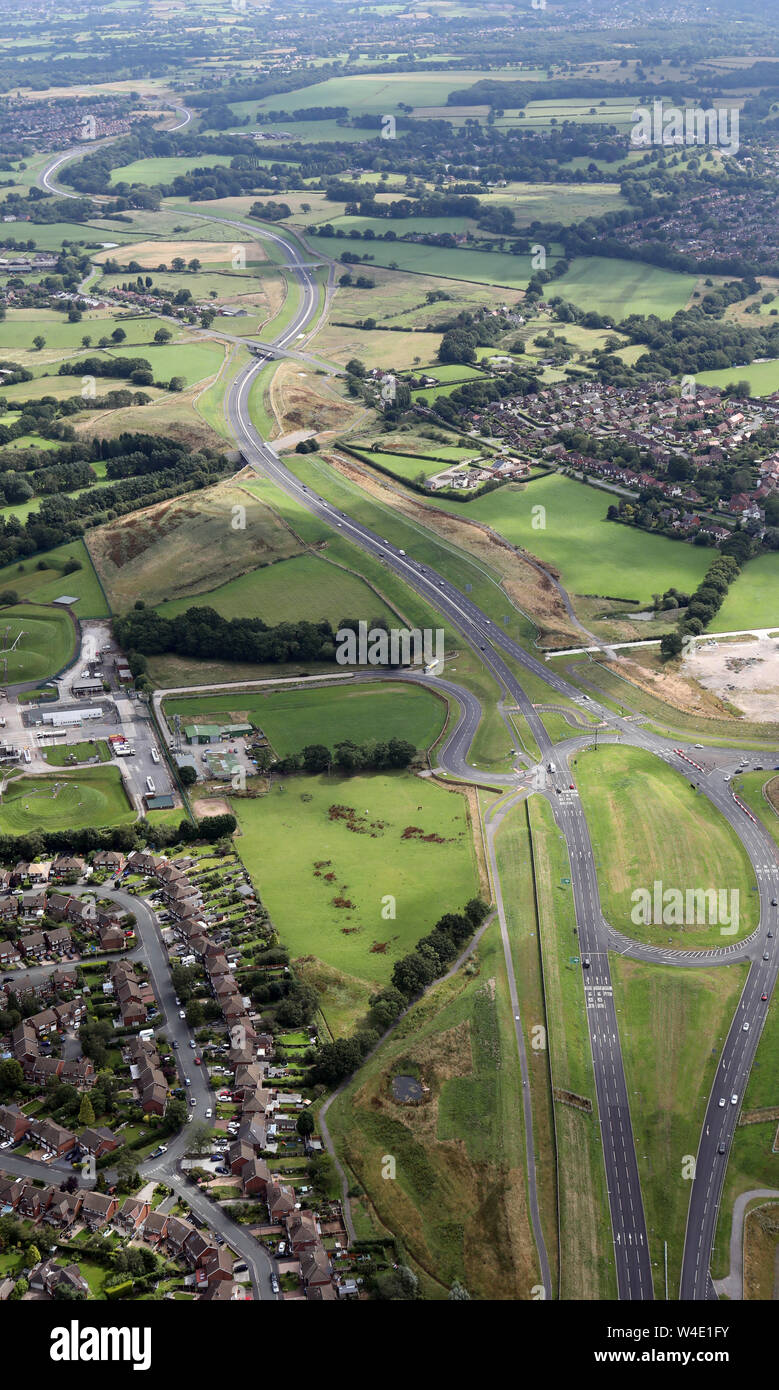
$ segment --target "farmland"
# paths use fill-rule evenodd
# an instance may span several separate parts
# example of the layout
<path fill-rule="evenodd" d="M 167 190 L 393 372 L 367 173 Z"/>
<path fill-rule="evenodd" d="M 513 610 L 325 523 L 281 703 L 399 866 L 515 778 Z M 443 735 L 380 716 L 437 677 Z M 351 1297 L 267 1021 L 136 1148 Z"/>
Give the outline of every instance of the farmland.
<path fill-rule="evenodd" d="M 608 746 L 579 753 L 576 759 L 577 782 L 590 828 L 603 912 L 612 926 L 637 940 L 687 949 L 726 945 L 749 934 L 757 924 L 759 908 L 754 895 L 755 877 L 745 850 L 726 820 L 686 779 L 650 753 L 635 748 Z M 650 922 L 638 920 L 636 890 L 647 890 L 651 896 L 656 881 L 665 889 L 714 891 L 726 884 L 728 897 L 720 921 L 716 913 L 702 912 L 703 920 L 681 924 L 668 918 L 656 922 L 654 900 L 649 909 Z"/>
<path fill-rule="evenodd" d="M 0 831 L 14 835 L 22 835 L 34 830 L 61 830 L 124 825 L 135 821 L 136 815 L 128 801 L 118 768 L 111 766 L 80 769 L 78 773 L 64 772 L 60 775 L 23 777 L 10 780 L 0 800 Z"/>
<path fill-rule="evenodd" d="M 596 305 L 599 313 L 612 316 L 617 323 L 632 314 L 653 314 L 666 319 L 685 306 L 697 284 L 697 277 L 639 262 L 591 257 L 577 257 L 567 272 L 555 282 L 555 291 L 586 312 Z"/>
<path fill-rule="evenodd" d="M 719 611 L 709 625 L 712 632 L 738 631 L 745 628 L 779 626 L 779 555 L 776 551 L 761 554 L 748 561 L 730 588 Z"/>
<path fill-rule="evenodd" d="M 398 736 L 407 740 L 420 750 L 426 749 L 438 736 L 444 724 L 446 705 L 429 692 L 409 683 L 389 682 L 349 685 L 342 683 L 335 687 L 262 692 L 258 690 L 170 699 L 165 701 L 165 715 L 181 714 L 184 727 L 193 722 L 250 722 L 262 729 L 276 753 L 282 758 L 303 748 L 307 743 L 320 742 L 331 748 L 340 740 L 350 739 L 359 744 Z"/>
<path fill-rule="evenodd" d="M 344 776 L 293 776 L 261 799 L 232 801 L 240 825 L 236 846 L 267 907 L 281 940 L 295 958 L 303 958 L 309 975 L 320 961 L 345 978 L 350 1004 L 339 1008 L 339 989 L 329 981 L 321 1005 L 330 1028 L 339 1032 L 352 1025 L 376 987 L 388 983 L 394 963 L 447 911 L 456 911 L 479 890 L 468 805 L 460 795 L 405 773 Z M 394 899 L 394 918 L 381 917 L 387 893 Z M 403 837 L 409 827 L 418 828 L 414 836 Z"/>

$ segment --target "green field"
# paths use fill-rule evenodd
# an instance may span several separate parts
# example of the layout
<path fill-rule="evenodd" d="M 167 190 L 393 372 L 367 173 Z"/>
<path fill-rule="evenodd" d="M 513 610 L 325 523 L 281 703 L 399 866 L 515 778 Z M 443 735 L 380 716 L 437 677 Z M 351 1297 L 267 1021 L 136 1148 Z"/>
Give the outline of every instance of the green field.
<path fill-rule="evenodd" d="M 689 949 L 727 945 L 746 936 L 757 924 L 759 913 L 754 874 L 747 854 L 730 825 L 703 795 L 697 794 L 689 781 L 651 753 L 636 748 L 608 745 L 578 753 L 575 762 L 576 779 L 590 830 L 604 915 L 613 927 L 640 941 Z M 731 922 L 719 923 L 706 919 L 703 923 L 645 922 L 631 920 L 640 902 L 631 896 L 638 888 L 652 892 L 656 880 L 666 889 L 726 890 L 738 892 L 737 931 L 730 932 Z"/>
<path fill-rule="evenodd" d="M 338 990 L 327 989 L 321 1004 L 329 1025 L 335 1032 L 353 1024 L 373 989 L 389 982 L 394 963 L 448 911 L 457 911 L 479 890 L 468 805 L 461 796 L 406 773 L 361 775 L 350 778 L 291 776 L 261 799 L 232 801 L 240 830 L 236 845 L 279 934 L 293 957 L 311 957 L 348 978 L 349 1008 L 339 1007 Z M 440 837 L 444 843 L 425 843 L 417 837 L 401 838 L 409 826 Z M 331 818 L 330 807 L 353 807 L 355 831 L 349 830 L 347 819 Z M 386 894 L 395 898 L 395 919 L 382 918 Z M 334 906 L 339 897 L 353 907 Z"/>
<path fill-rule="evenodd" d="M 305 619 L 314 622 L 326 619 L 336 626 L 341 618 L 351 613 L 370 622 L 374 618 L 382 617 L 397 625 L 397 616 L 363 580 L 314 554 L 306 554 L 247 573 L 218 588 L 197 595 L 197 602 L 214 608 L 226 618 L 261 618 L 269 625 Z M 191 606 L 195 600 L 191 597 L 159 604 L 159 612 L 170 618 Z"/>
<path fill-rule="evenodd" d="M 745 628 L 779 626 L 779 552 L 762 553 L 749 561 L 731 586 L 718 613 L 709 625 L 711 632 L 737 631 Z"/>
<path fill-rule="evenodd" d="M 511 1006 L 497 923 L 484 933 L 477 948 L 478 970 L 472 978 L 462 973 L 435 987 L 411 1011 L 330 1108 L 327 1118 L 338 1153 L 360 1195 L 352 1204 L 358 1236 L 394 1232 L 419 1276 L 425 1299 L 445 1299 L 451 1282 L 459 1278 L 473 1298 L 488 1300 L 528 1300 L 539 1282 L 538 1263 L 527 1210 L 524 1134 Z M 410 1107 L 393 1102 L 390 1089 L 393 1076 L 410 1070 L 430 1088 L 425 1105 Z M 383 1160 L 388 1153 L 396 1158 L 395 1181 L 383 1180 Z"/>
<path fill-rule="evenodd" d="M 362 256 L 369 255 L 375 265 L 420 273 L 437 278 L 447 278 L 515 289 L 525 289 L 532 273 L 529 256 L 504 254 L 500 252 L 482 252 L 461 247 L 444 248 L 412 242 L 382 242 L 377 238 L 369 243 L 358 243 Z M 337 256 L 342 249 L 354 250 L 355 246 L 349 241 L 313 234 L 306 237 L 313 249 L 324 256 Z M 379 219 L 382 230 L 385 219 Z"/>
<path fill-rule="evenodd" d="M 655 1298 L 664 1299 L 664 1241 L 668 1242 L 668 1292 L 671 1299 L 677 1297 L 692 1172 L 689 1160 L 696 1155 L 707 1102 L 719 1055 L 748 972 L 743 964 L 704 970 L 683 970 L 640 963 L 612 954 L 610 958 L 622 1049 L 655 1284 Z"/>
<path fill-rule="evenodd" d="M 70 612 L 66 609 L 29 604 L 20 604 L 0 609 L 0 629 L 7 652 L 7 673 L 3 678 L 9 685 L 17 682 L 44 680 L 59 672 L 72 658 L 76 645 L 76 635 Z"/>
<path fill-rule="evenodd" d="M 696 378 L 701 384 L 723 387 L 743 381 L 748 381 L 750 388 L 750 394 L 755 397 L 760 397 L 773 394 L 779 390 L 779 358 L 764 362 L 755 362 L 736 367 L 700 372 Z"/>
<path fill-rule="evenodd" d="M 604 492 L 554 473 L 523 487 L 508 485 L 468 504 L 467 517 L 490 525 L 514 545 L 520 546 L 559 569 L 561 581 L 569 593 L 650 601 L 653 593 L 675 586 L 687 591 L 695 590 L 711 560 L 703 549 L 605 520 L 610 497 Z M 533 529 L 533 507 L 542 506 L 546 512 L 534 515 L 546 522 L 543 528 Z"/>
<path fill-rule="evenodd" d="M 168 719 L 178 712 L 185 726 L 193 722 L 251 722 L 263 730 L 276 753 L 282 758 L 308 744 L 320 742 L 331 748 L 339 741 L 348 739 L 361 743 L 397 737 L 405 738 L 421 750 L 431 746 L 441 731 L 445 718 L 445 704 L 425 689 L 405 683 L 382 683 L 366 685 L 341 684 L 335 687 L 262 692 L 252 691 L 168 699 L 163 708 Z"/>
<path fill-rule="evenodd" d="M 97 755 L 101 763 L 109 762 L 111 756 L 107 742 L 103 740 L 90 740 L 58 744 L 42 750 L 45 759 L 51 766 L 62 767 L 67 766 L 69 760 L 72 756 L 77 763 L 85 762 Z"/>
<path fill-rule="evenodd" d="M 220 165 L 229 166 L 232 156 L 213 154 L 196 157 L 153 157 L 136 160 L 126 165 L 111 170 L 110 181 L 114 185 L 121 182 L 143 184 L 149 186 L 161 184 L 170 184 L 176 176 L 188 173 L 193 169 Z"/>
<path fill-rule="evenodd" d="M 0 591 L 14 590 L 20 598 L 38 604 L 49 604 L 61 596 L 71 596 L 77 600 L 72 609 L 82 618 L 103 617 L 109 612 L 88 553 L 83 541 L 73 541 L 45 553 L 0 569 Z M 78 570 L 64 575 L 63 569 L 69 560 L 76 560 L 82 567 Z"/>
<path fill-rule="evenodd" d="M 595 309 L 598 313 L 612 315 L 617 322 L 633 314 L 654 314 L 662 318 L 669 318 L 686 304 L 697 284 L 696 276 L 668 270 L 642 262 L 592 257 L 577 257 L 566 274 L 554 281 L 554 292 L 587 312 Z"/>
<path fill-rule="evenodd" d="M 779 814 L 766 794 L 770 784 L 774 784 L 772 789 L 775 797 L 779 790 L 779 776 L 774 770 L 769 773 L 756 771 L 741 774 L 734 778 L 732 785 L 733 790 L 749 807 L 752 811 L 766 826 L 779 847 Z"/>
<path fill-rule="evenodd" d="M 119 770 L 114 767 L 83 768 L 77 773 L 63 772 L 60 776 L 43 777 L 39 776 L 14 778 L 8 784 L 0 804 L 0 832 L 19 836 L 35 830 L 63 830 L 89 827 L 102 828 L 132 823 L 136 818 L 124 790 Z"/>

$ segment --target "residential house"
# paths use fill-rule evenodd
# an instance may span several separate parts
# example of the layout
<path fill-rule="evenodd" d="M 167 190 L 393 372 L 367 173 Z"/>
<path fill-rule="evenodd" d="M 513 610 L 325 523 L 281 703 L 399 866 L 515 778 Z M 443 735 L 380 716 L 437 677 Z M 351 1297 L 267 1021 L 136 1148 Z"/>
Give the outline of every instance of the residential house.
<path fill-rule="evenodd" d="M 94 1128 L 88 1127 L 80 1134 L 78 1142 L 82 1151 L 92 1155 L 97 1158 L 118 1148 L 120 1141 L 112 1131 L 106 1127 Z"/>
<path fill-rule="evenodd" d="M 5 1142 L 11 1141 L 15 1143 L 22 1140 L 26 1137 L 30 1124 L 30 1120 L 15 1103 L 7 1105 L 0 1105 L 0 1139 Z"/>
<path fill-rule="evenodd" d="M 93 1191 L 85 1191 L 82 1199 L 81 1216 L 88 1229 L 93 1231 L 107 1224 L 115 1215 L 118 1209 L 118 1203 L 115 1196 Z"/>
<path fill-rule="evenodd" d="M 242 1188 L 244 1194 L 251 1195 L 258 1194 L 262 1196 L 266 1195 L 268 1186 L 271 1179 L 267 1163 L 263 1160 L 252 1157 L 249 1161 L 244 1164 L 240 1170 L 241 1174 Z"/>
<path fill-rule="evenodd" d="M 85 1296 L 89 1296 L 89 1286 L 87 1280 L 83 1277 L 77 1264 L 72 1264 L 65 1266 L 58 1265 L 53 1258 L 35 1265 L 30 1272 L 29 1283 L 31 1289 L 43 1292 L 52 1298 L 58 1288 L 65 1287 Z"/>
<path fill-rule="evenodd" d="M 114 1223 L 122 1233 L 132 1236 L 139 1232 L 149 1215 L 151 1210 L 149 1202 L 135 1197 L 128 1197 L 114 1216 Z"/>

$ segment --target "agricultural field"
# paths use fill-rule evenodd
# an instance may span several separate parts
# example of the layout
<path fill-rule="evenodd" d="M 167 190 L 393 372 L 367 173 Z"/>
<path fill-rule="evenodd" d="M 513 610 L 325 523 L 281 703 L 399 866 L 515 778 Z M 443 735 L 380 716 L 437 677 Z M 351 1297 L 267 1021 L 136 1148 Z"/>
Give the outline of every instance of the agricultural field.
<path fill-rule="evenodd" d="M 165 157 L 140 159 L 111 171 L 110 182 L 115 185 L 123 182 L 131 185 L 135 183 L 150 186 L 161 184 L 170 184 L 176 176 L 189 173 L 192 169 L 231 164 L 231 156 L 212 153 L 196 157 Z"/>
<path fill-rule="evenodd" d="M 250 570 L 298 555 L 305 549 L 304 544 L 276 513 L 243 487 L 238 478 L 122 517 L 89 533 L 90 552 L 115 612 L 125 611 L 139 596 L 150 604 L 161 603 L 172 596 L 193 601 L 216 586 L 225 585 Z"/>
<path fill-rule="evenodd" d="M 703 550 L 663 537 L 650 534 L 605 520 L 610 499 L 607 493 L 554 473 L 521 488 L 510 485 L 469 503 L 463 514 L 489 525 L 513 544 L 526 548 L 531 554 L 555 567 L 568 594 L 595 595 L 649 602 L 653 594 L 674 585 L 686 591 L 694 590 L 711 562 Z M 543 514 L 531 512 L 536 505 L 545 508 Z M 546 523 L 542 527 L 532 525 L 540 518 Z"/>
<path fill-rule="evenodd" d="M 628 1092 L 632 1099 L 631 1116 L 655 1280 L 655 1298 L 665 1298 L 663 1242 L 668 1242 L 668 1297 L 675 1297 L 678 1286 L 691 1185 L 683 1156 L 696 1154 L 709 1094 L 717 1067 L 718 1044 L 725 1038 L 747 975 L 745 964 L 704 970 L 683 970 L 633 961 L 612 952 L 610 962 Z"/>
<path fill-rule="evenodd" d="M 525 289 L 532 273 L 529 255 L 525 256 L 491 251 L 483 252 L 463 247 L 445 248 L 412 242 L 383 242 L 378 239 L 371 241 L 369 251 L 364 251 L 365 243 L 359 243 L 361 254 L 369 256 L 368 272 L 374 264 L 407 272 L 415 272 L 441 280 L 465 281 L 516 290 Z M 314 250 L 325 256 L 337 256 L 340 249 L 355 249 L 347 242 L 342 247 L 337 239 L 316 234 L 309 234 L 307 239 Z M 385 219 L 375 219 L 378 231 L 384 230 Z M 410 230 L 407 220 L 405 229 Z"/>
<path fill-rule="evenodd" d="M 390 981 L 393 965 L 446 911 L 458 911 L 479 889 L 471 821 L 464 797 L 406 773 L 353 776 L 292 776 L 257 800 L 235 799 L 231 804 L 240 824 L 236 846 L 284 944 L 295 958 L 303 958 L 309 979 L 321 964 L 343 977 L 337 986 L 328 978 L 320 1005 L 332 1032 L 348 1031 L 366 1006 L 370 992 Z M 394 899 L 394 918 L 381 917 L 387 893 Z M 349 1002 L 341 1006 L 342 988 Z"/>
<path fill-rule="evenodd" d="M 66 609 L 25 603 L 4 607 L 0 611 L 0 629 L 7 654 L 7 675 L 3 678 L 6 684 L 49 679 L 69 663 L 76 649 L 76 634 L 70 611 Z"/>
<path fill-rule="evenodd" d="M 349 739 L 360 744 L 399 736 L 410 742 L 419 750 L 427 749 L 438 737 L 445 723 L 446 705 L 428 690 L 410 684 L 390 681 L 366 685 L 342 683 L 334 687 L 263 692 L 258 690 L 168 699 L 163 708 L 168 719 L 177 713 L 181 715 L 184 728 L 194 722 L 250 722 L 263 731 L 277 755 L 284 757 L 314 742 L 333 748 L 338 741 Z"/>
<path fill-rule="evenodd" d="M 619 184 L 611 182 L 576 184 L 556 183 L 552 184 L 511 182 L 489 195 L 480 195 L 479 201 L 485 208 L 508 207 L 512 210 L 516 226 L 522 228 L 533 222 L 558 222 L 566 225 L 583 220 L 588 217 L 598 217 L 612 211 L 622 210 L 628 205 L 619 190 Z"/>
<path fill-rule="evenodd" d="M 71 606 L 79 617 L 93 618 L 106 616 L 108 610 L 89 555 L 83 542 L 79 540 L 67 543 L 43 554 L 0 569 L 0 592 L 11 591 L 20 599 L 38 604 L 50 604 L 62 597 L 71 597 L 74 601 Z M 68 574 L 64 572 L 66 566 L 74 561 L 79 567 Z"/>
<path fill-rule="evenodd" d="M 517 1086 L 517 1060 L 506 975 L 497 924 L 485 931 L 476 950 L 476 971 L 460 971 L 453 979 L 436 985 L 411 1011 L 330 1108 L 327 1121 L 351 1179 L 365 1191 L 352 1205 L 361 1230 L 391 1230 L 401 1239 L 428 1299 L 445 1299 L 449 1285 L 458 1278 L 476 1299 L 526 1299 L 538 1279 L 538 1263 L 527 1210 L 523 1121 Z M 398 1074 L 419 1077 L 430 1090 L 422 1106 L 401 1105 L 392 1097 L 391 1082 Z M 397 1181 L 382 1181 L 382 1156 L 391 1152 L 397 1159 Z"/>
<path fill-rule="evenodd" d="M 198 601 L 213 608 L 227 618 L 260 618 L 269 625 L 287 621 L 295 622 L 303 619 L 314 622 L 326 619 L 337 627 L 339 620 L 350 613 L 370 622 L 375 618 L 383 618 L 397 625 L 397 614 L 359 577 L 315 554 L 305 554 L 243 574 L 214 590 L 204 591 L 198 595 Z M 165 616 L 172 617 L 192 605 L 192 597 L 159 604 L 159 611 Z"/>
<path fill-rule="evenodd" d="M 749 934 L 757 924 L 759 914 L 754 873 L 743 846 L 726 820 L 707 799 L 697 793 L 688 780 L 655 756 L 640 749 L 610 745 L 576 754 L 576 778 L 591 834 L 603 913 L 611 925 L 626 935 L 643 942 L 689 950 L 730 944 Z M 654 922 L 654 903 L 650 907 L 651 923 L 638 920 L 636 890 L 647 890 L 651 896 L 656 880 L 667 890 L 728 890 L 722 920 L 706 911 L 703 923 Z"/>
<path fill-rule="evenodd" d="M 109 827 L 133 823 L 137 818 L 126 795 L 119 770 L 112 766 L 80 769 L 77 773 L 66 772 L 50 776 L 17 777 L 10 779 L 0 799 L 0 831 L 6 834 L 23 835 L 35 830 L 51 831 L 97 827 Z"/>

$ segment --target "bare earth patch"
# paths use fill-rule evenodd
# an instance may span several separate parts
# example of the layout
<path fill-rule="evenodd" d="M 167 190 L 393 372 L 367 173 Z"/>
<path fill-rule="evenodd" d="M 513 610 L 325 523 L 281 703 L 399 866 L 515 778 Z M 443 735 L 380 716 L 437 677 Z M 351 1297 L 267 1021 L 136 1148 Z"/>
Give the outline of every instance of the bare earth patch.
<path fill-rule="evenodd" d="M 230 808 L 228 802 L 222 798 L 212 797 L 195 800 L 193 803 L 193 811 L 198 818 L 204 818 L 230 814 Z"/>
<path fill-rule="evenodd" d="M 682 671 L 696 680 L 701 686 L 738 707 L 748 718 L 757 722 L 773 722 L 776 718 L 777 705 L 779 701 L 779 641 L 764 637 L 712 646 L 699 644 L 693 656 L 683 662 Z"/>

